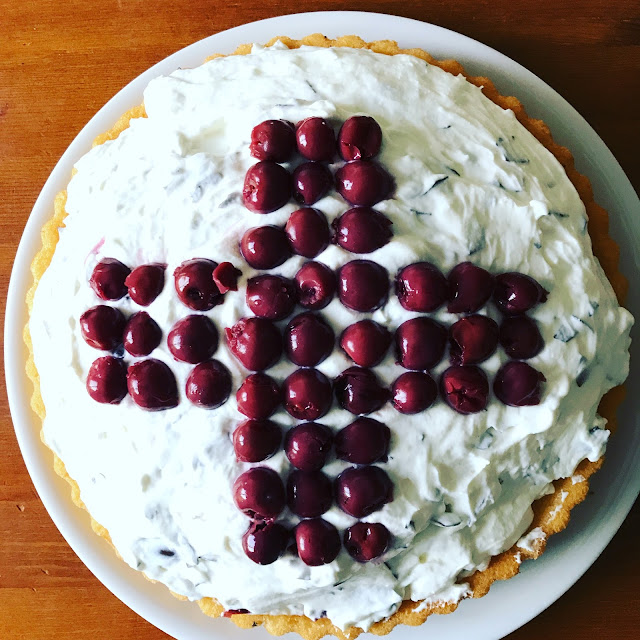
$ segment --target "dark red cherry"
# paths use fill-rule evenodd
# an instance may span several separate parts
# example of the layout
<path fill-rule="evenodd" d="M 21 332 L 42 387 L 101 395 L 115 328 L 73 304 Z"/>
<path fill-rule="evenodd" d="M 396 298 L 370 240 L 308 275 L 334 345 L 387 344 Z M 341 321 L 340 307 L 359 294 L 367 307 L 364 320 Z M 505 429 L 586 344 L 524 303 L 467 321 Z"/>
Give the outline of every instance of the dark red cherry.
<path fill-rule="evenodd" d="M 210 358 L 218 348 L 218 332 L 213 322 L 203 315 L 190 315 L 177 322 L 168 334 L 167 343 L 170 351 L 176 360 L 193 364 L 201 363 Z"/>
<path fill-rule="evenodd" d="M 330 235 L 329 226 L 323 213 L 316 209 L 310 208 L 303 208 L 293 212 L 290 217 L 286 225 L 285 230 L 291 246 L 296 254 L 309 258 L 314 258 L 323 251 L 328 246 L 330 239 Z"/>
<path fill-rule="evenodd" d="M 340 155 L 345 161 L 362 160 L 366 160 L 374 157 L 379 152 L 382 139 L 382 132 L 378 123 L 372 118 L 368 116 L 352 116 L 343 123 L 338 136 L 338 147 Z"/>
<path fill-rule="evenodd" d="M 381 385 L 376 375 L 369 369 L 358 367 L 350 367 L 341 373 L 334 381 L 334 387 L 337 400 L 341 407 L 354 414 L 368 414 L 381 408 L 389 398 L 389 391 Z"/>
<path fill-rule="evenodd" d="M 326 195 L 333 185 L 333 178 L 331 173 L 326 166 L 317 162 L 308 162 L 300 165 L 293 171 L 293 195 L 296 200 L 306 205 L 312 205 Z"/>
<path fill-rule="evenodd" d="M 193 404 L 209 409 L 217 408 L 226 402 L 231 392 L 231 377 L 227 368 L 216 359 L 201 363 L 194 367 L 187 379 L 186 386 L 186 395 Z"/>
<path fill-rule="evenodd" d="M 206 311 L 221 303 L 224 299 L 213 279 L 213 273 L 218 264 L 212 260 L 197 258 L 183 262 L 174 272 L 175 289 L 181 302 L 191 309 L 199 311 Z"/>
<path fill-rule="evenodd" d="M 361 416 L 338 432 L 335 439 L 336 458 L 356 464 L 366 465 L 378 461 L 386 461 L 390 442 L 390 431 L 387 426 L 376 420 Z"/>
<path fill-rule="evenodd" d="M 271 275 L 259 275 L 248 280 L 246 290 L 246 301 L 249 308 L 256 316 L 273 320 L 280 320 L 291 314 L 296 303 L 296 291 L 294 283 L 290 280 L 281 276 Z"/>
<path fill-rule="evenodd" d="M 251 468 L 239 476 L 233 484 L 233 496 L 236 506 L 251 518 L 257 520 L 268 520 L 275 519 L 285 506 L 285 492 L 283 483 L 279 475 L 273 470 L 264 466 L 260 466 Z"/>
<path fill-rule="evenodd" d="M 543 374 L 526 363 L 519 361 L 510 361 L 499 369 L 494 380 L 494 392 L 500 401 L 509 406 L 531 406 L 539 404 L 542 393 L 542 384 L 547 380 Z"/>
<path fill-rule="evenodd" d="M 390 332 L 383 326 L 371 320 L 362 320 L 351 325 L 345 329 L 340 338 L 340 346 L 349 357 L 358 365 L 364 367 L 372 367 L 380 363 L 384 357 L 390 345 L 392 337 Z"/>
<path fill-rule="evenodd" d="M 544 346 L 544 342 L 536 322 L 527 316 L 515 316 L 504 318 L 500 326 L 499 335 L 499 341 L 505 352 L 510 357 L 516 359 L 527 359 L 532 358 L 539 354 Z"/>
<path fill-rule="evenodd" d="M 331 384 L 325 375 L 315 369 L 298 369 L 286 378 L 283 385 L 284 406 L 288 413 L 296 419 L 313 421 L 325 415 L 331 407 L 332 399 L 332 393 Z"/>
<path fill-rule="evenodd" d="M 431 376 L 427 373 L 416 371 L 408 371 L 397 378 L 393 384 L 391 392 L 392 394 L 392 403 L 395 409 L 401 413 L 406 414 L 415 414 L 425 410 L 431 406 L 437 397 L 437 385 Z"/>
<path fill-rule="evenodd" d="M 335 135 L 332 127 L 324 118 L 318 117 L 310 117 L 299 122 L 296 128 L 296 137 L 298 150 L 300 154 L 308 160 L 319 161 L 329 161 L 333 159 L 336 149 L 336 144 Z"/>
<path fill-rule="evenodd" d="M 300 559 L 309 566 L 318 566 L 332 562 L 339 554 L 341 546 L 340 536 L 335 526 L 321 518 L 302 520 L 295 528 L 296 547 Z"/>
<path fill-rule="evenodd" d="M 130 272 L 129 268 L 119 261 L 113 258 L 104 258 L 95 266 L 89 281 L 91 287 L 100 299 L 105 300 L 117 300 L 123 297 L 127 294 L 127 288 L 125 281 Z"/>
<path fill-rule="evenodd" d="M 495 321 L 484 315 L 475 315 L 465 316 L 450 327 L 450 359 L 453 364 L 476 364 L 485 360 L 493 354 L 497 346 L 499 329 Z"/>
<path fill-rule="evenodd" d="M 331 429 L 324 425 L 311 422 L 296 425 L 288 431 L 285 437 L 284 447 L 287 457 L 293 466 L 304 471 L 316 471 L 322 468 L 326 462 L 332 446 L 333 436 Z"/>
<path fill-rule="evenodd" d="M 266 120 L 257 125 L 252 129 L 251 136 L 250 152 L 252 156 L 259 160 L 270 160 L 276 162 L 286 162 L 294 152 L 296 144 L 295 137 L 295 130 L 293 126 L 290 122 L 282 120 Z"/>
<path fill-rule="evenodd" d="M 388 274 L 385 268 L 374 262 L 367 260 L 354 260 L 341 267 L 338 274 L 338 295 L 343 305 L 354 310 L 364 312 L 371 312 L 382 306 L 387 300 L 389 285 Z"/>
<path fill-rule="evenodd" d="M 286 234 L 282 228 L 270 225 L 248 229 L 243 235 L 240 246 L 242 255 L 247 263 L 255 269 L 265 270 L 274 268 L 284 263 L 291 255 L 291 249 Z"/>
<path fill-rule="evenodd" d="M 280 403 L 281 396 L 279 387 L 274 379 L 263 373 L 256 373 L 249 376 L 243 381 L 236 394 L 238 410 L 249 418 L 258 419 L 265 419 L 271 416 L 275 411 Z"/>
<path fill-rule="evenodd" d="M 364 563 L 381 557 L 387 550 L 391 540 L 391 536 L 388 530 L 383 524 L 375 523 L 358 522 L 350 527 L 345 531 L 343 540 L 345 549 L 356 561 Z"/>
<path fill-rule="evenodd" d="M 399 273 L 396 279 L 396 294 L 402 306 L 409 311 L 424 312 L 431 312 L 436 310 L 446 301 L 448 294 L 447 281 L 439 269 L 429 262 L 418 262 L 403 268 Z"/>
<path fill-rule="evenodd" d="M 127 277 L 125 281 L 130 296 L 132 300 L 141 306 L 148 306 L 154 301 L 164 288 L 165 280 L 165 265 L 157 263 L 152 263 L 136 267 Z"/>
<path fill-rule="evenodd" d="M 239 461 L 253 463 L 262 461 L 274 455 L 279 448 L 282 438 L 280 426 L 269 420 L 258 420 L 250 419 L 241 423 L 235 430 L 233 434 L 233 443 L 236 456 Z"/>
<path fill-rule="evenodd" d="M 131 316 L 128 320 L 124 328 L 124 347 L 127 352 L 136 357 L 149 355 L 160 344 L 162 336 L 162 331 L 156 322 L 145 312 L 141 311 Z"/>
<path fill-rule="evenodd" d="M 333 500 L 332 482 L 322 471 L 313 471 L 293 470 L 290 474 L 287 481 L 287 503 L 292 513 L 304 518 L 314 518 L 323 514 L 331 507 Z"/>
<path fill-rule="evenodd" d="M 110 356 L 106 356 L 97 359 L 93 362 L 88 372 L 86 382 L 86 388 L 92 399 L 100 403 L 119 404 L 127 393 L 127 368 L 122 359 L 117 358 Z"/>
<path fill-rule="evenodd" d="M 261 565 L 267 565 L 276 561 L 285 552 L 289 538 L 289 533 L 285 527 L 281 524 L 276 522 L 252 522 L 242 538 L 242 544 L 245 554 L 255 563 Z"/>
<path fill-rule="evenodd" d="M 307 262 L 300 269 L 295 276 L 295 280 L 298 293 L 298 300 L 300 305 L 308 309 L 317 310 L 324 308 L 330 303 L 335 293 L 337 284 L 334 272 L 325 265 L 318 262 Z"/>
<path fill-rule="evenodd" d="M 249 168 L 246 174 L 243 187 L 243 202 L 248 209 L 256 213 L 263 214 L 269 213 L 282 207 L 288 202 L 291 196 L 291 176 L 285 168 L 273 161 L 261 161 Z"/>
<path fill-rule="evenodd" d="M 496 276 L 495 281 L 495 287 L 493 293 L 493 299 L 500 311 L 506 315 L 520 315 L 530 310 L 539 303 L 547 301 L 547 293 L 536 280 L 524 274 L 515 272 L 508 272 Z"/>
<path fill-rule="evenodd" d="M 172 408 L 178 405 L 179 399 L 176 381 L 171 369 L 162 361 L 150 358 L 135 363 L 129 366 L 127 374 L 127 384 L 129 393 L 136 404 L 144 409 L 151 410 L 160 410 Z"/>
<path fill-rule="evenodd" d="M 336 172 L 337 191 L 346 201 L 355 206 L 371 207 L 381 201 L 389 198 L 394 188 L 393 179 L 385 169 L 376 162 L 355 160 L 357 161 L 347 163 Z"/>
<path fill-rule="evenodd" d="M 319 315 L 309 312 L 305 312 L 294 317 L 290 322 L 284 332 L 284 341 L 285 351 L 290 361 L 299 366 L 308 367 L 315 366 L 327 358 L 333 350 L 335 339 L 334 332 L 328 323 Z"/>
<path fill-rule="evenodd" d="M 333 222 L 332 226 L 335 232 L 334 241 L 345 250 L 355 253 L 363 254 L 372 252 L 387 244 L 393 235 L 391 221 L 384 215 L 372 209 L 365 207 L 357 207 L 348 210 Z"/>
<path fill-rule="evenodd" d="M 231 262 L 222 262 L 213 270 L 213 279 L 219 291 L 223 294 L 229 291 L 237 291 L 237 281 L 242 274 L 240 270 L 235 267 Z"/>
<path fill-rule="evenodd" d="M 342 472 L 336 479 L 336 500 L 339 507 L 353 517 L 360 518 L 367 516 L 380 509 L 386 504 L 393 500 L 393 485 L 387 473 L 377 466 L 366 466 L 364 467 L 351 467 Z"/>
<path fill-rule="evenodd" d="M 123 332 L 125 327 L 126 321 L 125 317 L 119 309 L 105 305 L 97 305 L 84 312 L 80 317 L 80 328 L 82 336 L 88 345 L 95 348 L 110 351 L 114 350 L 123 342 Z"/>
<path fill-rule="evenodd" d="M 491 296 L 494 286 L 494 278 L 488 271 L 469 262 L 463 262 L 454 267 L 448 275 L 449 301 L 447 308 L 450 313 L 472 313 L 476 312 L 485 305 Z"/>
<path fill-rule="evenodd" d="M 224 329 L 229 347 L 234 356 L 249 370 L 260 371 L 271 367 L 280 359 L 282 352 L 282 339 L 278 328 L 269 320 L 252 316 L 251 318 L 241 318 L 233 327 Z"/>
<path fill-rule="evenodd" d="M 487 405 L 489 393 L 489 385 L 486 375 L 479 367 L 471 365 L 450 366 L 441 376 L 441 392 L 446 403 L 459 413 L 464 414 L 476 413 L 485 409 Z"/>
<path fill-rule="evenodd" d="M 418 370 L 431 369 L 441 361 L 446 346 L 447 332 L 444 326 L 428 317 L 421 316 L 406 321 L 398 327 L 395 334 L 396 356 L 399 364 L 407 369 Z"/>

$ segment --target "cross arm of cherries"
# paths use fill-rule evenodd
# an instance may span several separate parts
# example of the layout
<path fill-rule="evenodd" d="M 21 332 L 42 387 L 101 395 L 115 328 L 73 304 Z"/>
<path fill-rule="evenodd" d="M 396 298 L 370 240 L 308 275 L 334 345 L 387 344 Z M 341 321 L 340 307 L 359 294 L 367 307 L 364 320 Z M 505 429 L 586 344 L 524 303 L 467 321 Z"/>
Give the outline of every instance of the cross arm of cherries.
<path fill-rule="evenodd" d="M 315 367 L 330 355 L 336 342 L 333 329 L 318 312 L 336 296 L 345 307 L 365 313 L 381 308 L 389 297 L 389 274 L 381 264 L 360 257 L 345 264 L 335 273 L 321 262 L 313 261 L 332 241 L 348 252 L 367 255 L 392 240 L 391 220 L 371 207 L 392 194 L 395 181 L 374 159 L 381 147 L 382 131 L 373 117 L 353 116 L 344 122 L 336 139 L 333 127 L 321 117 L 306 118 L 296 126 L 281 120 L 264 121 L 252 130 L 251 154 L 260 161 L 247 171 L 242 194 L 246 208 L 263 215 L 284 206 L 292 196 L 305 206 L 292 213 L 284 229 L 273 225 L 256 226 L 245 233 L 239 243 L 244 260 L 254 269 L 269 270 L 283 263 L 294 253 L 309 258 L 292 280 L 265 272 L 247 280 L 246 303 L 253 314 L 224 329 L 228 349 L 249 372 L 236 393 L 238 409 L 246 418 L 231 436 L 238 461 L 259 464 L 279 451 L 282 441 L 281 427 L 269 419 L 280 405 L 300 423 L 285 432 L 284 450 L 293 468 L 285 485 L 277 472 L 265 466 L 253 466 L 239 476 L 233 487 L 234 502 L 252 521 L 242 540 L 246 555 L 258 564 L 271 564 L 289 548 L 291 532 L 277 519 L 285 506 L 302 520 L 293 529 L 295 551 L 306 565 L 315 566 L 334 561 L 342 545 L 337 529 L 321 517 L 335 500 L 341 509 L 355 518 L 364 518 L 393 500 L 393 485 L 385 470 L 373 464 L 387 460 L 391 430 L 368 415 L 390 401 L 398 412 L 413 415 L 429 408 L 439 395 L 454 410 L 464 415 L 485 410 L 489 399 L 489 381 L 479 364 L 491 356 L 500 344 L 511 359 L 496 374 L 492 388 L 499 401 L 512 406 L 537 405 L 542 394 L 543 374 L 523 361 L 540 353 L 544 345 L 537 323 L 525 313 L 546 299 L 547 292 L 531 277 L 514 271 L 495 275 L 468 261 L 457 265 L 446 276 L 430 262 L 411 263 L 395 274 L 395 293 L 405 310 L 430 314 L 446 303 L 448 311 L 463 316 L 448 328 L 425 314 L 403 322 L 393 333 L 372 319 L 359 320 L 344 330 L 337 343 L 354 364 L 331 381 Z M 84 340 L 93 348 L 116 353 L 96 359 L 88 371 L 86 390 L 96 402 L 118 404 L 128 394 L 144 410 L 162 410 L 179 405 L 176 377 L 163 361 L 148 357 L 162 341 L 162 330 L 145 310 L 126 318 L 117 307 L 100 304 L 81 314 L 80 329 Z M 174 359 L 195 365 L 187 379 L 185 394 L 196 405 L 213 410 L 226 402 L 232 390 L 231 375 L 222 363 L 212 358 L 219 345 L 218 329 L 204 313 L 194 313 L 177 322 L 167 335 L 167 345 Z M 191 311 L 204 312 L 223 302 L 227 292 L 237 291 L 238 269 L 230 263 L 197 258 L 182 263 L 173 273 L 176 295 Z M 95 268 L 88 283 L 102 300 L 116 301 L 128 294 L 135 304 L 147 308 L 165 287 L 165 264 L 147 264 L 131 269 L 115 259 L 105 257 Z M 349 554 L 360 563 L 381 558 L 390 545 L 391 535 L 383 524 L 358 522 L 346 530 L 342 539 Z M 321 210 L 310 208 L 334 186 L 334 178 L 325 163 L 333 160 L 337 149 L 345 162 L 334 175 L 337 192 L 352 206 L 330 225 Z M 372 369 L 383 360 L 393 341 L 397 363 L 406 369 L 387 390 Z M 334 396 L 339 406 L 357 418 L 337 434 L 318 422 L 331 408 Z M 281 359 L 283 353 L 298 368 L 281 384 L 264 372 Z M 337 458 L 353 464 L 332 481 L 321 471 L 333 449 Z M 436 384 L 429 372 L 443 359 L 448 341 L 451 365 Z M 503 315 L 500 326 L 490 317 L 477 313 L 491 300 Z M 282 164 L 297 150 L 305 160 L 290 174 Z M 291 316 L 297 303 L 306 310 L 289 321 L 283 336 L 276 322 Z M 121 349 L 140 360 L 126 366 Z"/>

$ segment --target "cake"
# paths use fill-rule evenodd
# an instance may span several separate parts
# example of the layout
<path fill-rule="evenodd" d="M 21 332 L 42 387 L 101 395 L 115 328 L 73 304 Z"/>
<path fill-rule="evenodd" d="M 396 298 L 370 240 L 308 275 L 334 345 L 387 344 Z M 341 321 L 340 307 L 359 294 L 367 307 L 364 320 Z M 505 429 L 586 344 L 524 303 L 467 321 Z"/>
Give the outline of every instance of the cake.
<path fill-rule="evenodd" d="M 129 113 L 82 159 L 43 234 L 43 249 L 36 258 L 26 339 L 34 354 L 28 370 L 35 383 L 33 407 L 43 419 L 43 441 L 54 451 L 56 470 L 72 484 L 74 500 L 89 510 L 96 528 L 128 564 L 215 616 L 223 614 L 244 628 L 262 624 L 275 635 L 294 630 L 309 639 L 330 633 L 351 638 L 365 629 L 382 635 L 399 623 L 420 624 L 432 613 L 452 612 L 462 598 L 484 595 L 493 581 L 514 576 L 522 560 L 541 554 L 548 536 L 566 526 L 571 508 L 586 496 L 588 478 L 600 465 L 621 391 L 610 391 L 627 377 L 630 315 L 617 304 L 626 284 L 617 270 L 617 249 L 607 235 L 606 213 L 594 204 L 588 182 L 574 170 L 569 152 L 553 143 L 544 124 L 528 118 L 517 100 L 500 96 L 485 78 L 466 78 L 457 62 L 437 62 L 420 50 L 400 51 L 394 43 L 311 37 L 300 42 L 284 38 L 154 80 L 146 87 L 144 105 Z"/>

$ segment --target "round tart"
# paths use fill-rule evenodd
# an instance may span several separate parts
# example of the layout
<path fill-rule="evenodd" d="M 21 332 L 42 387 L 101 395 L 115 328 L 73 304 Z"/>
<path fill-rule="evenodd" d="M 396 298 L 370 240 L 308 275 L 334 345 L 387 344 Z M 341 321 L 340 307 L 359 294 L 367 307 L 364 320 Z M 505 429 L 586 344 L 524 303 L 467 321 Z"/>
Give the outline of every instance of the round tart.
<path fill-rule="evenodd" d="M 43 419 L 43 440 L 55 453 L 56 469 L 72 483 L 74 497 L 126 562 L 217 617 L 223 613 L 243 628 L 262 624 L 275 635 L 294 630 L 310 640 L 331 633 L 352 639 L 364 629 L 379 634 L 453 610 L 462 598 L 484 596 L 493 581 L 514 576 L 522 560 L 540 555 L 549 535 L 566 527 L 571 508 L 586 496 L 588 478 L 600 465 L 627 369 L 630 315 L 617 304 L 627 284 L 617 270 L 617 248 L 607 235 L 607 215 L 593 203 L 588 181 L 574 170 L 569 152 L 553 143 L 544 123 L 529 119 L 516 99 L 500 96 L 486 78 L 467 78 L 457 63 L 436 61 L 420 50 L 403 51 L 388 41 L 367 44 L 352 36 L 331 41 L 317 34 L 301 41 L 281 39 L 154 80 L 145 91 L 145 104 L 125 115 L 78 164 L 67 191 L 56 198 L 56 214 L 43 230 L 43 248 L 34 261 L 27 343 L 34 353 L 27 369 L 35 385 L 33 407 Z"/>

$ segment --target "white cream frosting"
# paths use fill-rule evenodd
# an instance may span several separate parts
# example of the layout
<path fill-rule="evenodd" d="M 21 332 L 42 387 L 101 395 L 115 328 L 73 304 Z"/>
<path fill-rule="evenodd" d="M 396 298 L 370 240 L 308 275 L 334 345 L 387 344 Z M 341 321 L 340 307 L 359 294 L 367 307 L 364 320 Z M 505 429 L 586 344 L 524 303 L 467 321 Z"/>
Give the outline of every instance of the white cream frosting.
<path fill-rule="evenodd" d="M 246 608 L 253 613 L 326 615 L 339 627 L 366 627 L 395 611 L 403 599 L 457 600 L 468 592 L 458 581 L 519 540 L 532 521 L 531 502 L 549 491 L 552 480 L 571 475 L 579 461 L 601 457 L 609 435 L 596 411 L 601 395 L 627 376 L 630 314 L 618 306 L 611 287 L 592 253 L 583 204 L 559 163 L 514 117 L 485 98 L 476 86 L 410 56 L 387 57 L 367 51 L 305 48 L 293 51 L 279 44 L 267 50 L 256 46 L 251 55 L 222 58 L 154 80 L 145 91 L 146 119 L 137 119 L 115 140 L 95 148 L 79 160 L 68 189 L 67 220 L 54 256 L 37 289 L 30 326 L 46 412 L 43 436 L 81 488 L 81 497 L 94 518 L 107 528 L 123 560 L 187 598 L 215 597 L 228 609 Z M 400 266 L 430 259 L 445 272 L 466 259 L 494 272 L 518 270 L 534 277 L 551 293 L 533 312 L 547 346 L 530 363 L 548 379 L 539 407 L 509 408 L 492 397 L 486 412 L 459 416 L 441 401 L 416 416 L 401 416 L 388 404 L 371 416 L 389 425 L 392 435 L 389 461 L 381 465 L 395 482 L 395 500 L 364 520 L 384 523 L 393 535 L 393 546 L 382 563 L 356 564 L 344 550 L 331 564 L 310 568 L 290 554 L 267 566 L 256 565 L 244 555 L 240 541 L 249 521 L 232 503 L 231 484 L 246 465 L 236 462 L 229 435 L 242 418 L 236 408 L 235 391 L 246 373 L 222 341 L 216 355 L 232 373 L 234 393 L 225 405 L 213 411 L 193 407 L 183 393 L 190 366 L 173 360 L 165 339 L 174 322 L 191 313 L 174 294 L 172 272 L 182 261 L 198 256 L 233 263 L 243 272 L 239 290 L 207 314 L 221 331 L 248 313 L 243 285 L 254 273 L 239 256 L 238 241 L 246 228 L 263 224 L 283 225 L 296 206 L 292 203 L 264 217 L 244 209 L 239 193 L 248 166 L 251 127 L 270 117 L 297 121 L 316 114 L 337 124 L 354 114 L 372 115 L 383 128 L 383 147 L 379 159 L 396 178 L 396 196 L 376 206 L 393 221 L 394 240 L 369 256 L 394 274 Z M 155 261 L 168 264 L 166 288 L 147 310 L 164 330 L 163 344 L 151 355 L 167 362 L 178 380 L 182 400 L 177 408 L 153 413 L 140 410 L 128 396 L 117 406 L 96 404 L 85 391 L 86 372 L 99 352 L 85 344 L 79 332 L 79 315 L 99 302 L 87 282 L 94 265 L 104 257 L 115 257 L 131 267 Z M 356 314 L 335 300 L 321 313 L 338 332 L 363 316 L 395 328 L 411 316 L 392 294 L 387 305 L 372 314 Z M 334 192 L 314 205 L 332 220 L 349 206 Z M 331 378 L 351 364 L 338 349 L 317 368 Z M 355 256 L 332 245 L 317 258 L 335 270 Z M 354 416 L 335 406 L 321 421 L 336 431 L 352 421 Z M 375 370 L 388 385 L 402 372 L 391 354 Z M 342 531 L 355 520 L 334 506 L 324 517 Z M 292 277 L 305 260 L 295 256 L 272 272 Z M 490 379 L 507 357 L 500 350 L 482 365 Z M 282 451 L 264 463 L 286 475 L 289 464 Z M 296 367 L 284 360 L 267 372 L 281 381 Z M 128 297 L 114 304 L 128 314 L 140 310 Z M 273 418 L 286 429 L 296 422 L 281 409 Z M 347 465 L 334 459 L 324 470 L 333 478 Z M 448 324 L 457 318 L 442 309 L 433 316 Z M 495 307 L 483 311 L 496 318 Z"/>

